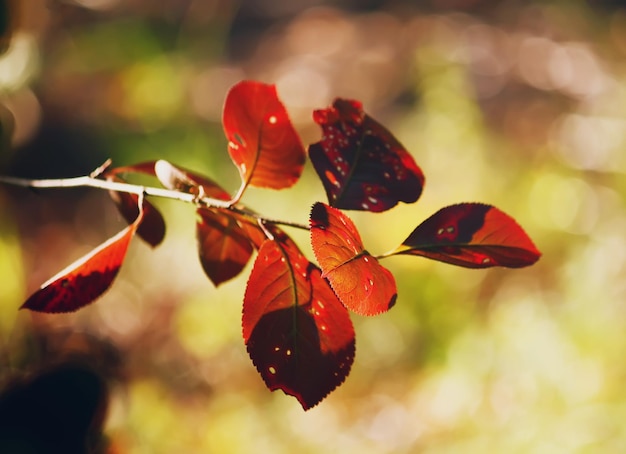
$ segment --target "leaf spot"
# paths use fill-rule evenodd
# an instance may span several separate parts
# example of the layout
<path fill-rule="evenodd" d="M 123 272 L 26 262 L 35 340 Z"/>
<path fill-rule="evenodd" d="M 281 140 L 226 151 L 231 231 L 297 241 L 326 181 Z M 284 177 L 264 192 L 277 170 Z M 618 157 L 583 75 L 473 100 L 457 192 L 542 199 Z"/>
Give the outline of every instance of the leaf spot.
<path fill-rule="evenodd" d="M 337 187 L 341 187 L 341 183 L 340 183 L 332 172 L 326 169 L 325 174 L 326 177 L 330 183 Z"/>
<path fill-rule="evenodd" d="M 484 257 L 486 258 L 483 258 L 482 262 L 483 264 L 487 264 L 491 262 L 491 259 L 488 257 Z"/>
<path fill-rule="evenodd" d="M 275 367 L 271 366 L 268 369 L 269 373 L 273 375 L 277 374 L 275 373 L 277 372 Z"/>
<path fill-rule="evenodd" d="M 369 205 L 368 204 L 364 202 L 364 203 L 361 204 L 361 207 L 366 210 L 369 209 Z"/>
<path fill-rule="evenodd" d="M 273 116 L 270 116 L 268 120 L 270 124 L 275 124 L 277 123 L 277 119 L 275 115 L 271 115 Z"/>

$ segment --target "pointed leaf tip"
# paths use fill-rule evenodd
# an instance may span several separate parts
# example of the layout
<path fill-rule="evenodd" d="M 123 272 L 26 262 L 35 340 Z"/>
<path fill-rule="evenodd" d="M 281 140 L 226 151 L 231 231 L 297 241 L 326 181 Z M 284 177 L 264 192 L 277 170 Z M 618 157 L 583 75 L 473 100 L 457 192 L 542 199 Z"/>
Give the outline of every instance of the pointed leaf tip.
<path fill-rule="evenodd" d="M 42 285 L 40 289 L 30 296 L 20 308 L 45 313 L 56 313 L 73 312 L 89 304 L 102 295 L 110 286 L 117 275 L 126 255 L 130 241 L 136 232 L 145 212 L 139 208 L 137 217 L 132 224 L 60 272 Z"/>
<path fill-rule="evenodd" d="M 417 255 L 460 266 L 471 268 L 485 268 L 497 266 L 516 268 L 532 265 L 540 258 L 541 254 L 526 233 L 513 218 L 493 206 L 477 203 L 462 203 L 443 208 L 419 225 L 402 244 L 397 250 L 396 254 Z"/>
<path fill-rule="evenodd" d="M 337 98 L 330 108 L 314 111 L 314 120 L 321 126 L 323 135 L 322 140 L 311 145 L 308 150 L 311 161 L 324 186 L 330 205 L 341 209 L 377 212 L 388 210 L 400 202 L 413 203 L 420 197 L 424 183 L 424 175 L 412 157 L 394 136 L 384 127 L 365 113 L 360 102 Z"/>
<path fill-rule="evenodd" d="M 359 233 L 352 221 L 339 210 L 319 202 L 312 207 L 310 218 L 311 243 L 314 253 L 323 272 L 323 277 L 327 278 L 336 294 L 347 308 L 361 315 L 376 315 L 387 311 L 396 303 L 397 291 L 395 280 L 391 272 L 382 266 L 375 257 L 371 256 L 364 248 Z"/>

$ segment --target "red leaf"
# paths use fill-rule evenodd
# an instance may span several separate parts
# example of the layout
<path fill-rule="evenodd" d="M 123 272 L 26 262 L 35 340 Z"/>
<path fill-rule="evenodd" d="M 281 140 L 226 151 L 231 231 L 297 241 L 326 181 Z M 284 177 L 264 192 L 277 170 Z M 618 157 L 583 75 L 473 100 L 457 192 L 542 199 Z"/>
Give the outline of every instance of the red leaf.
<path fill-rule="evenodd" d="M 158 246 L 164 239 L 166 229 L 165 222 L 163 217 L 156 207 L 146 200 L 144 202 L 142 219 L 137 230 L 137 235 L 152 247 Z M 115 203 L 120 213 L 130 225 L 137 218 L 138 212 L 138 195 L 115 191 L 110 191 L 110 196 Z M 112 177 L 111 179 L 115 181 L 123 181 L 120 177 Z"/>
<path fill-rule="evenodd" d="M 216 286 L 238 275 L 248 262 L 251 256 L 255 242 L 259 241 L 259 236 L 265 237 L 262 231 L 258 228 L 259 233 L 252 240 L 249 235 L 250 232 L 242 227 L 239 222 L 244 222 L 237 214 L 218 209 L 208 208 L 198 208 L 197 213 L 199 218 L 197 222 L 197 233 L 199 256 L 203 269 L 212 282 Z"/>
<path fill-rule="evenodd" d="M 142 220 L 144 213 L 143 209 L 139 209 L 137 217 L 132 224 L 93 250 L 88 254 L 76 261 L 43 284 L 41 288 L 32 295 L 28 299 L 21 307 L 40 312 L 53 313 L 72 312 L 92 302 L 107 290 L 118 273 L 123 262 L 130 242 Z"/>
<path fill-rule="evenodd" d="M 413 204 L 420 197 L 424 183 L 424 176 L 412 157 L 389 131 L 365 113 L 360 102 L 352 100 L 336 99 L 330 108 L 314 111 L 314 120 L 322 127 L 323 137 L 321 141 L 309 146 L 309 156 L 324 186 L 330 205 L 336 208 L 377 212 L 385 211 L 395 206 L 400 201 Z"/>
<path fill-rule="evenodd" d="M 198 195 L 202 195 L 213 198 L 227 201 L 230 200 L 230 194 L 209 178 L 184 168 L 176 167 L 167 161 L 163 160 L 158 160 L 154 166 L 154 173 L 161 183 L 165 188 L 182 192 Z M 200 186 L 202 189 L 202 194 L 200 194 Z"/>
<path fill-rule="evenodd" d="M 370 255 L 364 248 L 359 234 L 355 226 L 350 219 L 339 210 L 318 202 L 313 205 L 310 218 L 311 242 L 313 250 L 323 272 L 322 276 L 328 279 L 334 291 L 347 308 L 361 315 L 375 315 L 389 310 L 395 303 L 397 296 L 397 291 L 394 277 L 388 270 L 380 265 L 377 259 Z"/>
<path fill-rule="evenodd" d="M 395 254 L 419 255 L 436 260 L 470 268 L 484 268 L 498 266 L 517 268 L 531 265 L 537 261 L 541 254 L 526 233 L 513 218 L 492 206 L 478 203 L 464 203 L 445 207 L 426 220 L 415 229 L 397 250 Z"/>
<path fill-rule="evenodd" d="M 164 239 L 166 228 L 164 218 L 156 207 L 148 201 L 144 199 L 143 206 L 143 215 L 142 220 L 137 230 L 137 235 L 152 247 L 158 246 Z M 133 223 L 138 215 L 138 195 L 115 191 L 108 191 L 111 197 L 120 213 L 129 224 Z M 107 169 L 104 174 L 105 178 L 110 181 L 124 182 L 127 181 L 118 175 L 121 173 L 138 173 L 154 175 L 154 161 L 149 161 L 130 166 Z"/>
<path fill-rule="evenodd" d="M 317 268 L 307 260 L 290 240 L 283 238 L 279 240 L 267 240 L 262 244 L 246 289 L 243 310 L 243 335 L 250 357 L 270 391 L 280 389 L 287 394 L 296 397 L 305 410 L 314 406 L 344 381 L 349 373 L 355 355 L 355 334 L 349 315 Z"/>
<path fill-rule="evenodd" d="M 252 81 L 242 81 L 231 88 L 225 102 L 223 114 L 223 127 L 229 143 L 228 148 L 231 157 L 238 168 L 245 185 L 278 189 L 290 187 L 298 180 L 302 172 L 306 156 L 301 140 L 292 125 L 285 108 L 278 98 L 275 86 Z"/>

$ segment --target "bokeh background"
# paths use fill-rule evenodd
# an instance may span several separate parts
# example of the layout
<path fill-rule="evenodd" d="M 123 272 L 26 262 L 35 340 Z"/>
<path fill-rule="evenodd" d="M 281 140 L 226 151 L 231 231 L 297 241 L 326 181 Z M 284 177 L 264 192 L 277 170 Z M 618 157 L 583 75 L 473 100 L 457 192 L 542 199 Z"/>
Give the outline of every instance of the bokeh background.
<path fill-rule="evenodd" d="M 196 253 L 193 206 L 156 199 L 167 220 L 166 242 L 154 250 L 136 240 L 113 288 L 94 304 L 74 314 L 51 316 L 17 310 L 27 296 L 55 273 L 125 226 L 105 191 L 78 188 L 34 191 L 4 186 L 0 190 L 0 385 L 14 383 L 68 358 L 79 359 L 110 384 L 104 430 L 108 452 L 131 453 L 505 453 L 626 453 L 626 152 L 626 12 L 618 1 L 425 0 L 303 1 L 255 0 L 17 0 L 5 2 L 9 10 L 0 59 L 1 173 L 29 178 L 84 176 L 110 157 L 116 166 L 160 158 L 205 173 L 232 191 L 239 186 L 238 174 L 228 157 L 219 118 L 227 89 L 242 78 L 274 83 L 306 145 L 321 135 L 310 114 L 340 96 L 362 100 L 368 113 L 388 127 L 413 155 L 427 177 L 421 200 L 381 214 L 351 213 L 370 252 L 383 253 L 397 246 L 417 224 L 444 205 L 475 200 L 495 205 L 518 220 L 545 255 L 535 266 L 523 269 L 468 270 L 413 257 L 395 257 L 382 262 L 397 276 L 399 299 L 392 311 L 376 318 L 355 317 L 357 356 L 348 380 L 314 409 L 304 413 L 295 399 L 267 390 L 247 355 L 240 333 L 241 304 L 250 267 L 237 279 L 215 289 L 202 272 Z M 243 202 L 270 217 L 306 223 L 310 205 L 325 196 L 310 164 L 300 182 L 285 192 L 249 188 Z M 289 231 L 309 254 L 306 232 Z"/>

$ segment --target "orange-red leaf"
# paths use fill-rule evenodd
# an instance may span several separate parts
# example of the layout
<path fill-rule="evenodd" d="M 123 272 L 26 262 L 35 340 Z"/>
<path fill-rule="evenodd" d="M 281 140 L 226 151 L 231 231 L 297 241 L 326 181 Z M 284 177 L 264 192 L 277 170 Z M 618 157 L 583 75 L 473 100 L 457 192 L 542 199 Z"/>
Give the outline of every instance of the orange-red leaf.
<path fill-rule="evenodd" d="M 383 126 L 364 112 L 361 102 L 337 98 L 328 109 L 314 111 L 314 120 L 321 126 L 323 133 L 323 140 L 309 146 L 309 156 L 323 184 L 331 206 L 342 209 L 359 210 L 379 212 L 392 208 L 399 202 L 413 203 L 420 197 L 424 183 L 424 175 L 412 157 L 399 141 Z"/>
<path fill-rule="evenodd" d="M 107 290 L 117 275 L 125 257 L 130 242 L 142 220 L 144 213 L 143 209 L 139 209 L 138 214 L 134 222 L 86 255 L 73 263 L 43 284 L 41 288 L 28 298 L 21 308 L 25 308 L 35 311 L 50 313 L 72 312 L 92 302 Z"/>
<path fill-rule="evenodd" d="M 355 334 L 348 312 L 321 275 L 321 271 L 306 259 L 290 239 L 278 236 L 276 240 L 267 240 L 262 244 L 246 289 L 242 319 L 243 335 L 250 357 L 270 390 L 280 389 L 287 394 L 296 397 L 305 410 L 313 407 L 345 380 L 353 363 L 355 351 Z"/>
<path fill-rule="evenodd" d="M 541 254 L 526 233 L 513 218 L 493 206 L 477 203 L 462 203 L 443 208 L 418 226 L 395 252 L 397 254 L 419 255 L 443 262 L 470 268 L 484 268 L 498 266 L 517 268 L 531 265 L 539 259 Z"/>
<path fill-rule="evenodd" d="M 275 86 L 253 81 L 242 81 L 231 88 L 225 102 L 223 114 L 223 127 L 228 141 L 228 152 L 238 168 L 245 185 L 278 189 L 290 187 L 298 180 L 302 172 L 306 156 L 302 143 L 289 118 L 286 109 L 278 98 Z"/>
<path fill-rule="evenodd" d="M 323 272 L 323 277 L 328 279 L 334 291 L 347 308 L 361 315 L 375 315 L 386 311 L 392 307 L 395 302 L 397 295 L 395 280 L 392 274 L 364 249 L 360 236 L 354 224 L 347 216 L 337 209 L 319 202 L 313 205 L 310 217 L 311 242 L 313 250 Z"/>

